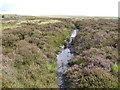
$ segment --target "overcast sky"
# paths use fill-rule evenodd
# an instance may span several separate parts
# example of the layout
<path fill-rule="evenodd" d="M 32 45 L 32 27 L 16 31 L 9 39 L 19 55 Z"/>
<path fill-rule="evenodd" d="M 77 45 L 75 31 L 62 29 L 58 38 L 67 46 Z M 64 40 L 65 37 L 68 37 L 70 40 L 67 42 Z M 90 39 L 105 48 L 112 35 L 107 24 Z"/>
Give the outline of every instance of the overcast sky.
<path fill-rule="evenodd" d="M 3 14 L 14 14 L 31 15 L 72 15 L 89 16 L 116 16 L 117 18 L 118 14 L 118 1 L 120 0 L 0 0 L 0 13 Z"/>

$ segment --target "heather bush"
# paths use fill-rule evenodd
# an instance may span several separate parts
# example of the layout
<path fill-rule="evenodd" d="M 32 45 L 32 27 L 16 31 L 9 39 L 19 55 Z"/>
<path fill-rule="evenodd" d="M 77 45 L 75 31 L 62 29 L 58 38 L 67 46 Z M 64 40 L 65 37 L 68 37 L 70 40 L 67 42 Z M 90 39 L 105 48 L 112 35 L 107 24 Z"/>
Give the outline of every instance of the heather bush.
<path fill-rule="evenodd" d="M 67 87 L 82 88 L 106 88 L 119 87 L 118 82 L 118 75 L 119 65 L 117 64 L 118 60 L 118 52 L 117 48 L 118 38 L 118 33 L 117 20 L 107 19 L 87 19 L 89 20 L 82 19 L 84 20 L 77 21 L 75 22 L 75 26 L 79 28 L 80 28 L 80 32 L 78 34 L 74 39 L 72 43 L 72 47 L 74 48 L 70 49 L 75 53 L 76 56 L 72 59 L 69 62 L 69 69 L 65 72 L 64 76 L 66 84 Z"/>
<path fill-rule="evenodd" d="M 12 34 L 4 34 L 2 38 L 2 45 L 6 47 L 15 47 L 15 42 L 19 40 L 20 39 L 16 36 Z"/>
<path fill-rule="evenodd" d="M 118 34 L 117 36 L 118 31 L 117 20 L 113 20 L 109 19 L 109 20 L 100 19 L 96 20 L 91 19 L 87 20 L 84 20 L 78 21 L 74 24 L 81 29 L 80 30 L 80 31 L 76 38 L 74 40 L 72 44 L 75 46 L 74 48 L 77 54 L 78 53 L 79 53 L 84 50 L 89 49 L 90 49 L 90 47 L 100 48 L 106 46 L 112 46 L 116 44 L 117 44 L 118 40 Z M 95 28 L 96 27 L 98 28 Z"/>
<path fill-rule="evenodd" d="M 74 28 L 75 28 L 74 24 L 73 24 L 71 19 L 55 18 L 51 18 L 31 17 L 24 17 L 22 22 L 22 18 L 20 21 L 20 22 L 16 21 L 19 19 L 14 19 L 14 22 L 11 22 L 7 23 L 7 21 L 11 20 L 10 18 L 5 20 L 3 25 L 6 26 L 11 25 L 12 27 L 14 23 L 15 26 L 17 23 L 18 22 L 19 24 L 19 27 L 13 28 L 10 27 L 10 28 L 3 29 L 3 38 L 2 42 L 3 50 L 3 76 L 5 76 L 1 78 L 5 79 L 3 81 L 3 87 L 8 88 L 43 88 L 52 87 L 57 88 L 56 66 L 56 54 L 57 54 L 59 50 L 59 46 L 63 43 L 61 42 L 66 39 L 70 33 L 70 31 Z M 60 22 L 49 23 L 41 24 L 41 22 L 47 22 L 51 20 L 56 21 L 58 20 Z"/>
<path fill-rule="evenodd" d="M 56 88 L 57 86 L 56 67 L 56 54 L 57 54 L 59 50 L 58 46 L 65 44 L 63 41 L 70 38 L 69 37 L 72 29 L 77 28 L 81 29 L 76 38 L 74 38 L 71 46 L 73 47 L 72 49 L 75 53 L 75 58 L 71 59 L 69 63 L 70 68 L 66 71 L 64 75 L 65 77 L 66 87 L 84 87 L 90 88 L 116 87 L 117 85 L 117 77 L 119 66 L 116 62 L 118 61 L 118 54 L 117 50 L 118 36 L 117 20 L 107 19 L 88 19 L 76 20 L 68 18 L 52 18 L 42 17 L 24 16 L 24 21 L 22 18 L 4 18 L 3 21 L 3 25 L 7 28 L 3 28 L 3 36 L 2 40 L 3 54 L 3 67 L 2 65 L 3 71 L 3 78 L 2 76 L 3 82 L 3 87 L 8 88 L 46 88 L 51 87 Z M 42 22 L 46 22 L 55 21 L 55 20 L 59 22 L 41 24 Z M 19 23 L 21 24 L 17 25 L 18 21 Z M 14 29 L 12 26 L 14 26 L 15 25 Z M 20 19 L 20 23 L 18 20 Z M 18 27 L 15 26 L 20 26 Z"/>
<path fill-rule="evenodd" d="M 79 66 L 75 65 L 73 66 L 66 71 L 68 72 L 65 72 L 64 77 L 65 75 L 65 80 L 67 87 L 76 88 L 112 88 L 118 86 L 118 78 L 114 77 L 114 76 L 106 72 L 106 71 L 99 67 L 91 66 L 93 65 L 85 67 L 82 69 L 79 68 Z"/>

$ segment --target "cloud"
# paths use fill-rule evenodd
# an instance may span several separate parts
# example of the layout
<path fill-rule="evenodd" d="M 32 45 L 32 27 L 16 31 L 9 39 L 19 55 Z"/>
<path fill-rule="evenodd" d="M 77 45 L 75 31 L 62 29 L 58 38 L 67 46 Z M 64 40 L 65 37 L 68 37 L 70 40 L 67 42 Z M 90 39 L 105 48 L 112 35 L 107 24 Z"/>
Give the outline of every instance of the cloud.
<path fill-rule="evenodd" d="M 3 12 L 7 12 L 11 10 L 13 9 L 11 8 L 15 7 L 15 4 L 14 3 L 3 3 L 0 8 L 0 11 Z"/>
<path fill-rule="evenodd" d="M 9 4 L 4 4 L 2 7 L 3 11 L 7 10 L 6 11 L 6 13 L 11 13 L 29 15 L 78 15 L 95 16 L 117 16 L 118 14 L 118 7 L 117 5 L 119 0 L 98 0 L 100 1 L 96 0 L 1 0 L 4 2 Z"/>
<path fill-rule="evenodd" d="M 15 1 L 16 3 L 16 0 L 0 0 L 0 13 L 7 12 L 11 11 L 16 5 Z"/>

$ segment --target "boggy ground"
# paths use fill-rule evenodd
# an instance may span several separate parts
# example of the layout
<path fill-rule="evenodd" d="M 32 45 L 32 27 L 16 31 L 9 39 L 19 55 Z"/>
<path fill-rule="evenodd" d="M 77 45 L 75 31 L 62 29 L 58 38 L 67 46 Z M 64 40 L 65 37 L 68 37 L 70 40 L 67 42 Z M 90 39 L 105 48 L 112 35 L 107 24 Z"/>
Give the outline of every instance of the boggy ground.
<path fill-rule="evenodd" d="M 40 17 L 20 17 L 16 18 L 6 18 L 2 19 L 2 27 L 3 25 L 2 32 L 2 55 L 3 53 L 2 62 L 2 77 L 1 75 L 2 81 L 2 87 L 5 88 L 57 88 L 57 79 L 56 72 L 57 67 L 56 62 L 57 61 L 56 56 L 57 52 L 59 51 L 59 47 L 62 43 L 62 41 L 68 38 L 71 30 L 75 27 L 71 19 L 54 18 Z"/>
<path fill-rule="evenodd" d="M 77 55 L 71 61 L 70 59 L 69 66 L 70 66 L 69 68 L 64 74 L 65 80 L 64 78 L 66 85 L 64 86 L 74 88 L 115 88 L 119 87 L 118 82 L 118 70 L 120 70 L 120 66 L 118 63 L 118 54 L 119 56 L 118 49 L 118 20 L 116 19 L 86 19 L 82 20 L 79 20 L 75 22 L 76 27 L 80 28 L 80 31 L 72 43 L 72 52 L 73 52 Z"/>
<path fill-rule="evenodd" d="M 79 17 L 75 18 L 53 18 L 43 17 L 23 16 L 16 18 L 6 18 L 2 19 L 2 32 L 3 33 L 2 38 L 2 76 L 0 77 L 2 80 L 2 87 L 5 88 L 57 88 L 57 78 L 56 74 L 57 70 L 56 60 L 56 55 L 59 50 L 60 45 L 64 44 L 63 40 L 69 39 L 70 34 L 72 29 L 76 28 L 76 27 L 81 29 L 77 36 L 72 43 L 72 51 L 76 54 L 75 58 L 71 60 L 69 64 L 70 66 L 68 70 L 64 73 L 66 85 L 68 87 L 77 87 L 81 88 L 88 87 L 86 88 L 95 87 L 118 87 L 117 82 L 118 84 L 118 73 L 119 65 L 117 64 L 118 58 L 117 46 L 118 38 L 118 34 L 117 19 L 113 19 L 87 18 L 89 19 L 83 18 L 83 19 Z"/>

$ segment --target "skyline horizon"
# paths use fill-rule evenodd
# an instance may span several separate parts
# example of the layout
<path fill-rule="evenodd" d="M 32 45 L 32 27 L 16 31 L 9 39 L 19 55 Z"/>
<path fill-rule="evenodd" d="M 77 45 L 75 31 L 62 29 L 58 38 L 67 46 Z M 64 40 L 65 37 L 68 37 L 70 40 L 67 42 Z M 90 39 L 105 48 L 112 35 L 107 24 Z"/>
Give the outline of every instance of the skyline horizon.
<path fill-rule="evenodd" d="M 62 15 L 79 16 L 90 16 L 107 17 L 116 17 L 120 16 L 118 14 L 119 4 L 120 6 L 119 1 L 120 0 L 105 0 L 107 1 L 103 0 L 99 1 L 93 0 L 89 1 L 85 0 L 84 1 L 80 0 L 57 0 L 59 1 L 53 0 L 23 0 L 17 1 L 19 0 L 1 0 L 0 3 L 0 13 L 3 14 L 12 14 L 29 15 L 34 16 L 57 15 Z"/>
<path fill-rule="evenodd" d="M 15 13 L 11 14 L 7 13 L 3 13 L 1 14 L 0 12 L 0 15 L 15 15 L 28 16 L 59 16 L 57 17 L 62 16 L 71 16 L 75 17 L 73 16 L 78 17 L 76 16 L 81 17 L 119 17 L 117 16 L 98 16 L 92 15 L 94 16 L 86 15 L 56 15 L 58 14 L 54 15 L 35 15 L 23 14 L 17 14 Z"/>

